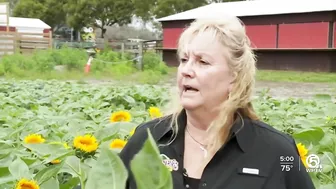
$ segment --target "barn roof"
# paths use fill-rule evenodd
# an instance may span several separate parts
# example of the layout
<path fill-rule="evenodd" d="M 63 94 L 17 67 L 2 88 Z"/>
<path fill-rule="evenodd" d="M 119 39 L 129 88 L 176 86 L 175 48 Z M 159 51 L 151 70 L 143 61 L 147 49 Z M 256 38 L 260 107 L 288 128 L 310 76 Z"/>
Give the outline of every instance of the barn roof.
<path fill-rule="evenodd" d="M 20 27 L 33 28 L 50 29 L 52 28 L 41 20 L 34 18 L 29 18 L 13 17 L 9 17 L 9 26 L 12 27 Z M 0 22 L 0 26 L 4 26 L 6 25 L 2 22 Z"/>
<path fill-rule="evenodd" d="M 188 20 L 190 20 L 201 18 L 218 18 L 225 15 L 231 15 L 239 17 L 249 16 L 272 15 L 280 14 L 299 13 L 313 12 L 330 11 L 336 11 L 336 0 L 251 0 L 249 1 L 226 2 L 224 3 L 214 3 L 172 15 L 158 19 L 156 20 L 159 21 Z"/>

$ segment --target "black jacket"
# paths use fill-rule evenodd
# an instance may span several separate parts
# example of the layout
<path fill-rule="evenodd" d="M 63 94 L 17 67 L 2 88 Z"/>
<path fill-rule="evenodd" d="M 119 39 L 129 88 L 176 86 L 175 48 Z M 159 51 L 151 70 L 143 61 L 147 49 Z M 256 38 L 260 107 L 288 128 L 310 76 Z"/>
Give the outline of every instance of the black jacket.
<path fill-rule="evenodd" d="M 247 118 L 237 118 L 231 130 L 232 136 L 229 142 L 215 154 L 204 170 L 202 177 L 199 181 L 199 188 L 220 189 L 315 189 L 313 183 L 300 159 L 298 151 L 294 140 L 289 136 L 260 121 L 253 121 Z M 136 185 L 131 173 L 129 163 L 134 156 L 141 148 L 147 137 L 147 128 L 149 128 L 154 138 L 157 143 L 166 144 L 172 136 L 172 129 L 170 126 L 171 116 L 150 121 L 139 126 L 120 154 L 121 158 L 128 170 L 130 175 L 128 181 L 128 189 L 136 189 Z M 163 147 L 159 147 L 160 153 L 165 155 L 171 159 L 175 159 L 178 163 L 178 169 L 171 172 L 173 180 L 174 189 L 186 189 L 185 177 L 185 171 L 183 167 L 184 139 L 184 130 L 186 123 L 186 114 L 183 110 L 178 119 L 180 129 L 175 141 L 168 146 Z"/>

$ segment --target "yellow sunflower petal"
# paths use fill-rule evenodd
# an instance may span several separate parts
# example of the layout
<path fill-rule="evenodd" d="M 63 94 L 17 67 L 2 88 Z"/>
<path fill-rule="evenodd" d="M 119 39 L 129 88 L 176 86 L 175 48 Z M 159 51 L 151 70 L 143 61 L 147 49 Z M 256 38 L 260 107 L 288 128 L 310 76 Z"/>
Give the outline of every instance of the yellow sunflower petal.
<path fill-rule="evenodd" d="M 134 133 L 136 128 L 134 128 L 130 131 L 129 135 L 132 136 Z"/>
<path fill-rule="evenodd" d="M 148 111 L 149 111 L 150 116 L 152 119 L 161 117 L 162 115 L 162 114 L 159 108 L 155 107 L 150 107 Z"/>
<path fill-rule="evenodd" d="M 306 168 L 308 167 L 306 160 L 308 158 L 304 157 L 301 157 L 301 160 Z"/>
<path fill-rule="evenodd" d="M 298 143 L 297 146 L 298 152 L 299 150 L 300 157 L 304 157 L 308 154 L 308 150 L 302 143 Z"/>
<path fill-rule="evenodd" d="M 31 134 L 29 135 L 24 138 L 24 142 L 27 144 L 33 144 L 44 143 L 45 141 L 45 139 L 39 134 Z"/>
<path fill-rule="evenodd" d="M 40 188 L 37 183 L 37 182 L 33 180 L 22 179 L 17 183 L 16 188 L 17 189 L 38 189 Z"/>
<path fill-rule="evenodd" d="M 127 122 L 131 121 L 131 114 L 129 112 L 125 111 L 119 111 L 112 113 L 112 114 L 110 118 L 110 122 Z"/>
<path fill-rule="evenodd" d="M 54 160 L 52 160 L 51 163 L 54 164 L 59 164 L 61 161 L 58 159 Z"/>
<path fill-rule="evenodd" d="M 119 139 L 117 139 L 113 140 L 110 144 L 110 148 L 115 149 L 121 149 L 126 145 L 127 141 Z"/>
<path fill-rule="evenodd" d="M 95 151 L 98 149 L 98 143 L 95 137 L 91 135 L 85 135 L 83 136 L 79 136 L 75 137 L 73 144 L 75 148 L 88 153 Z"/>

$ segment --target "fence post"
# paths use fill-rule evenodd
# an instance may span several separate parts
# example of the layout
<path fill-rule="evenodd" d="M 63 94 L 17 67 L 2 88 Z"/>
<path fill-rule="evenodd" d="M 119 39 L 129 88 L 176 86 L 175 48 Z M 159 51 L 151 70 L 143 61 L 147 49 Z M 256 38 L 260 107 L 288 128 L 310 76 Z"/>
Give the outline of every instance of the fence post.
<path fill-rule="evenodd" d="M 53 47 L 53 43 L 52 30 L 50 30 L 49 33 L 49 48 L 52 49 Z"/>
<path fill-rule="evenodd" d="M 143 69 L 143 42 L 141 42 L 143 41 L 139 42 L 138 55 L 139 59 L 138 57 L 138 63 L 137 61 L 138 65 L 138 69 L 142 71 Z"/>
<path fill-rule="evenodd" d="M 124 58 L 125 48 L 125 43 L 123 42 L 122 41 L 121 46 L 122 58 Z"/>

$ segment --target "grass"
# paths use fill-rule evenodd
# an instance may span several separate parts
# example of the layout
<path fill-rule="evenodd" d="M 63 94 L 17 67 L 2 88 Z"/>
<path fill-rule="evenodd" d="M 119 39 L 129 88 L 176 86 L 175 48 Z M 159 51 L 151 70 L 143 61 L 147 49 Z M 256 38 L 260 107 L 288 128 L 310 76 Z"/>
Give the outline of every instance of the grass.
<path fill-rule="evenodd" d="M 48 80 L 52 79 L 65 80 L 101 79 L 119 81 L 126 81 L 149 84 L 158 84 L 162 81 L 170 79 L 173 72 L 161 59 L 158 54 L 151 52 L 147 52 L 143 54 L 143 71 L 139 71 L 136 67 L 136 63 L 133 59 L 133 55 L 129 54 L 123 54 L 107 49 L 99 53 L 91 63 L 91 68 L 89 73 L 85 73 L 84 69 L 89 57 L 85 51 L 80 49 L 63 48 L 61 49 L 52 49 L 45 51 L 37 51 L 30 55 L 17 54 L 5 56 L 0 60 L 0 77 L 8 79 L 33 79 L 31 80 L 38 79 Z"/>
<path fill-rule="evenodd" d="M 144 71 L 140 71 L 135 68 L 135 62 L 130 61 L 133 57 L 129 54 L 120 55 L 122 53 L 115 52 L 110 49 L 106 49 L 97 55 L 97 59 L 107 62 L 128 62 L 120 64 L 111 64 L 93 60 L 90 73 L 88 75 L 83 71 L 88 59 L 88 55 L 85 51 L 80 49 L 63 48 L 58 50 L 39 51 L 29 56 L 25 55 L 16 54 L 4 57 L 0 61 L 0 77 L 6 78 L 25 79 L 39 79 L 48 80 L 52 79 L 63 80 L 85 80 L 89 79 L 100 80 L 108 80 L 139 83 L 146 84 L 151 84 L 172 83 L 176 77 L 177 67 L 167 67 L 162 61 L 160 55 L 155 53 L 145 53 L 143 61 L 144 65 Z M 258 70 L 257 75 L 257 81 L 285 82 L 298 82 L 321 83 L 336 83 L 336 73 L 309 72 L 287 71 L 263 70 Z M 65 66 L 67 69 L 60 71 L 54 69 L 55 66 Z"/>
<path fill-rule="evenodd" d="M 257 80 L 259 81 L 263 81 L 284 82 L 298 82 L 319 83 L 336 83 L 336 73 L 331 73 L 313 72 L 309 72 L 289 71 L 285 71 L 265 70 L 258 70 L 257 75 Z"/>
<path fill-rule="evenodd" d="M 336 85 L 336 73 L 316 72 L 310 72 L 290 71 L 289 71 L 267 70 L 258 70 L 257 73 L 256 78 L 258 81 L 262 81 L 283 82 L 297 82 L 316 83 L 335 83 Z M 176 77 L 175 76 L 177 69 L 176 67 L 169 67 L 170 71 L 169 72 L 172 77 Z"/>

